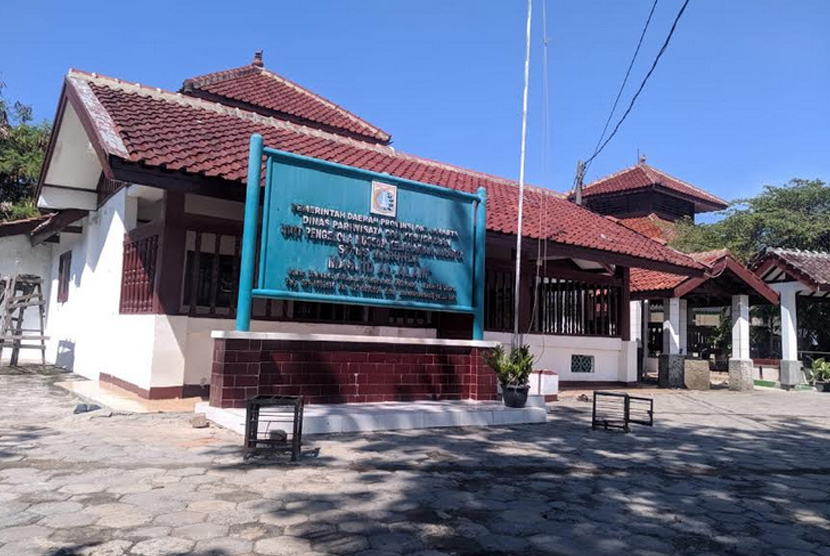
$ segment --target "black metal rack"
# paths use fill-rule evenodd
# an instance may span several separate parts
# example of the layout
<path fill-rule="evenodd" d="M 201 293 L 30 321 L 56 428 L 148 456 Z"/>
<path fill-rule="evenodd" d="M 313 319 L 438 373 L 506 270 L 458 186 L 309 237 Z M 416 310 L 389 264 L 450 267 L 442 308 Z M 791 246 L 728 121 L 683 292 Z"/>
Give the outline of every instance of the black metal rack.
<path fill-rule="evenodd" d="M 620 392 L 594 391 L 593 402 L 592 425 L 593 431 L 602 426 L 606 430 L 610 428 L 619 428 L 630 433 L 630 423 L 653 426 L 653 398 L 633 396 Z"/>
<path fill-rule="evenodd" d="M 303 396 L 279 396 L 259 395 L 248 400 L 246 406 L 245 444 L 244 459 L 248 458 L 264 451 L 274 452 L 291 451 L 291 462 L 299 462 L 301 454 L 304 401 Z M 292 422 L 292 431 L 290 440 L 287 435 L 280 434 L 281 429 L 271 427 L 276 424 Z M 278 409 L 278 411 L 269 411 L 269 409 Z"/>

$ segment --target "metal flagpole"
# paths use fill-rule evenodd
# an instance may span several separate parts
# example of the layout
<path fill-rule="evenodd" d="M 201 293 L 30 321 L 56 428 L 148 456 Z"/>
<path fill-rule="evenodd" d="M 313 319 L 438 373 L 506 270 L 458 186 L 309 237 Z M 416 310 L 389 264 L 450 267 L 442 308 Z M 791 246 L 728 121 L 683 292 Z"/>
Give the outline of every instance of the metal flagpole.
<path fill-rule="evenodd" d="M 522 231 L 524 190 L 527 122 L 527 115 L 531 34 L 532 0 L 528 0 L 526 32 L 526 52 L 524 70 L 524 83 L 522 117 L 521 151 L 520 160 L 518 216 L 517 227 L 515 280 L 514 291 L 514 323 L 513 346 L 517 348 L 520 344 L 519 315 L 521 284 L 520 286 L 521 263 Z"/>

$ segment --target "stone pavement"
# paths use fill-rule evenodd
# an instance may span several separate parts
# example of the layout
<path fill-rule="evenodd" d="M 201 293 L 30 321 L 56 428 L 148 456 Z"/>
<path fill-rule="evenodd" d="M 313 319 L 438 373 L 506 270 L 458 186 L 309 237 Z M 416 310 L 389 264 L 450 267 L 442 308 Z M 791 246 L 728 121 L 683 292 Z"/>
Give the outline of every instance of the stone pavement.
<path fill-rule="evenodd" d="M 830 464 L 827 447 L 830 436 L 830 394 L 757 391 L 753 393 L 681 392 L 655 394 L 656 427 L 639 427 L 630 434 L 589 430 L 590 404 L 571 399 L 552 405 L 547 424 L 485 429 L 452 429 L 312 438 L 302 465 L 240 461 L 239 437 L 217 428 L 192 429 L 185 414 L 148 415 L 70 414 L 78 399 L 53 385 L 50 377 L 0 375 L 0 556 L 46 555 L 50 556 L 187 555 L 191 556 L 357 554 L 364 556 L 418 555 L 551 554 L 731 554 L 830 555 Z"/>

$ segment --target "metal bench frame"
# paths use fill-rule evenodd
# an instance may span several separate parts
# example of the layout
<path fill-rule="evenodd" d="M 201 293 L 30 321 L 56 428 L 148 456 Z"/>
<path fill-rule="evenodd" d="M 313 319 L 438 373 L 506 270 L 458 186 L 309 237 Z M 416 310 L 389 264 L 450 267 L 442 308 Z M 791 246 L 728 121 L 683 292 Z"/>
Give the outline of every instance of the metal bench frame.
<path fill-rule="evenodd" d="M 600 391 L 594 391 L 593 396 L 592 423 L 592 431 L 602 426 L 606 431 L 610 428 L 618 428 L 623 430 L 627 433 L 630 432 L 630 423 L 649 426 L 653 426 L 653 398 L 642 397 L 620 392 Z M 621 410 L 622 414 L 618 416 L 612 414 Z M 634 410 L 632 413 L 632 402 L 634 402 Z M 618 400 L 622 400 L 621 408 Z"/>
<path fill-rule="evenodd" d="M 244 460 L 263 451 L 279 452 L 291 450 L 291 462 L 299 462 L 301 455 L 304 400 L 302 396 L 278 396 L 260 395 L 248 400 L 246 406 L 246 416 L 244 440 Z M 267 437 L 263 438 L 260 432 L 261 412 L 263 408 L 286 408 L 293 412 L 293 425 L 290 439 L 273 439 Z M 261 422 L 275 423 L 280 422 L 288 422 L 288 419 L 266 419 Z"/>

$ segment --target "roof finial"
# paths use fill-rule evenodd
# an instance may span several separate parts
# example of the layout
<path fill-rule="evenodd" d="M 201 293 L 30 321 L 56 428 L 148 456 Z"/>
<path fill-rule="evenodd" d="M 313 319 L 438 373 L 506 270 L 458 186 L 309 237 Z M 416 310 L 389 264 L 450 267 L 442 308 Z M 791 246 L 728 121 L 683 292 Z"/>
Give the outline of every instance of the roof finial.
<path fill-rule="evenodd" d="M 256 67 L 263 67 L 263 50 L 259 50 L 254 53 L 254 58 L 251 64 L 252 65 Z"/>
<path fill-rule="evenodd" d="M 640 165 L 641 164 L 645 164 L 646 162 L 646 154 L 644 153 L 642 153 L 639 158 Z"/>

